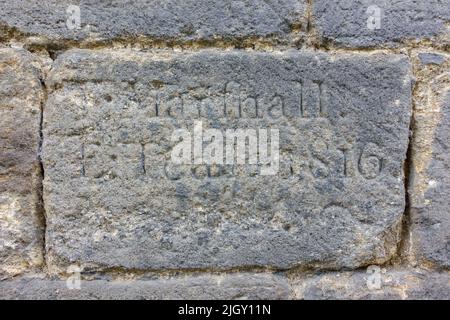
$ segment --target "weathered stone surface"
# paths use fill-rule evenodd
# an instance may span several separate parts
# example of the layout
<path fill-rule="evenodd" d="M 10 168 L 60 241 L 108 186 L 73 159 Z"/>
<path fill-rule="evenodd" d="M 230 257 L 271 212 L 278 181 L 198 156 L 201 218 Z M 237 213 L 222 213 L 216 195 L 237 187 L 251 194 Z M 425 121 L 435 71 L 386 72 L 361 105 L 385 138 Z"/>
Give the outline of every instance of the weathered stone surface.
<path fill-rule="evenodd" d="M 424 300 L 428 299 L 439 300 L 450 300 L 450 275 L 447 271 L 441 273 L 418 269 L 372 269 L 367 272 L 361 271 L 334 272 L 330 273 L 311 275 L 311 274 L 296 276 L 292 276 L 290 283 L 294 295 L 293 299 L 317 300 L 330 299 L 375 300 L 396 300 L 400 299 L 407 300 Z"/>
<path fill-rule="evenodd" d="M 37 157 L 40 139 L 39 134 L 40 128 L 41 104 L 43 97 L 40 80 L 41 74 L 39 62 L 30 54 L 23 50 L 18 50 L 2 48 L 0 52 L 0 277 L 11 276 L 18 274 L 29 268 L 39 266 L 42 262 L 43 236 L 39 202 L 37 193 L 40 189 L 40 167 Z"/>
<path fill-rule="evenodd" d="M 268 0 L 240 0 L 236 1 L 210 0 L 136 0 L 125 2 L 116 0 L 112 1 L 84 0 L 79 1 L 63 0 L 46 0 L 37 2 L 30 0 L 20 0 L 14 1 L 0 0 L 0 24 L 11 28 L 15 28 L 23 33 L 33 35 L 40 35 L 53 39 L 75 39 L 73 40 L 123 38 L 129 36 L 146 36 L 158 39 L 204 40 L 275 36 L 280 37 L 287 37 L 292 28 L 305 30 L 306 26 L 306 0 L 284 0 L 280 1 Z M 66 12 L 70 5 L 78 5 L 80 9 L 80 28 L 74 28 L 78 23 L 72 18 L 67 26 L 68 17 L 75 14 Z"/>
<path fill-rule="evenodd" d="M 74 289 L 73 282 L 69 282 L 70 290 L 65 281 L 30 278 L 23 278 L 19 280 L 0 282 L 0 299 L 86 299 L 90 300 L 101 299 L 111 299 L 118 300 L 137 299 L 154 300 L 169 299 L 173 300 L 182 299 L 210 300 L 215 299 L 288 299 L 290 294 L 287 282 L 283 277 L 267 274 L 245 274 L 188 276 L 154 280 L 116 280 L 112 281 L 100 280 L 85 281 L 81 280 L 79 289 Z"/>
<path fill-rule="evenodd" d="M 78 290 L 74 280 L 52 280 L 44 277 L 22 278 L 0 282 L 0 299 L 30 299 L 34 300 L 47 299 L 55 300 L 72 299 L 86 299 L 90 300 L 101 299 L 144 299 L 148 300 L 163 299 L 196 299 L 200 300 L 221 299 L 303 299 L 307 300 L 328 299 L 434 299 L 448 300 L 450 297 L 450 275 L 445 272 L 434 272 L 418 269 L 379 269 L 379 273 L 359 271 L 332 272 L 313 274 L 309 273 L 298 275 L 291 275 L 286 278 L 282 275 L 242 273 L 238 274 L 216 275 L 212 274 L 169 277 L 153 279 L 117 280 L 87 280 L 81 279 Z"/>
<path fill-rule="evenodd" d="M 192 53 L 109 51 L 72 50 L 57 58 L 47 82 L 50 91 L 44 116 L 44 194 L 47 216 L 47 246 L 50 265 L 56 268 L 76 262 L 85 265 L 146 269 L 169 268 L 226 268 L 238 266 L 269 266 L 285 268 L 297 265 L 320 267 L 356 267 L 369 263 L 386 261 L 395 253 L 404 206 L 403 165 L 407 146 L 411 99 L 411 84 L 408 59 L 402 55 L 368 54 L 348 54 L 332 55 L 313 52 L 261 53 L 203 51 Z M 261 175 L 258 165 L 173 165 L 169 155 L 175 143 L 170 140 L 175 129 L 191 127 L 200 119 L 204 128 L 229 129 L 276 128 L 280 130 L 280 167 L 276 175 Z"/>
<path fill-rule="evenodd" d="M 350 47 L 371 47 L 381 45 L 392 45 L 410 40 L 418 40 L 434 38 L 437 45 L 450 44 L 450 0 L 431 0 L 427 1 L 415 0 L 388 1 L 382 0 L 314 0 L 313 5 L 313 24 L 322 41 L 330 41 L 336 45 Z M 374 20 L 370 17 L 376 17 L 378 8 L 380 9 L 380 20 Z"/>
<path fill-rule="evenodd" d="M 429 262 L 441 267 L 450 268 L 450 177 L 449 173 L 450 161 L 449 149 L 450 141 L 450 55 L 437 52 L 414 52 L 415 67 L 418 80 L 415 98 L 414 127 L 414 134 L 411 153 L 411 176 L 409 192 L 411 203 L 412 232 L 411 236 L 412 248 L 416 259 L 424 263 Z M 435 57 L 430 61 L 430 54 Z"/>

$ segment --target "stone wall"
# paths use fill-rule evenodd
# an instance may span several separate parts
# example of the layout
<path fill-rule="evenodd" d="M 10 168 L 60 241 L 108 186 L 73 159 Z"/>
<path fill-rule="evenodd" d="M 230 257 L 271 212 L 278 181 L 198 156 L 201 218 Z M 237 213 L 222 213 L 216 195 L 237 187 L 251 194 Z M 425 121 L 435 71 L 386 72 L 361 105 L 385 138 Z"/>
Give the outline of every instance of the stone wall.
<path fill-rule="evenodd" d="M 0 0 L 0 299 L 450 299 L 450 157 L 450 1 L 314 0 L 221 0 L 157 0 L 112 1 Z M 171 156 L 181 140 L 173 140 L 174 133 L 193 134 L 193 163 L 176 163 Z M 263 136 L 271 147 L 269 163 L 251 162 L 252 156 L 261 160 Z M 243 133 L 244 157 L 239 161 L 239 139 Z M 251 153 L 251 144 L 258 144 L 257 152 Z M 205 139 L 196 144 L 198 133 Z"/>

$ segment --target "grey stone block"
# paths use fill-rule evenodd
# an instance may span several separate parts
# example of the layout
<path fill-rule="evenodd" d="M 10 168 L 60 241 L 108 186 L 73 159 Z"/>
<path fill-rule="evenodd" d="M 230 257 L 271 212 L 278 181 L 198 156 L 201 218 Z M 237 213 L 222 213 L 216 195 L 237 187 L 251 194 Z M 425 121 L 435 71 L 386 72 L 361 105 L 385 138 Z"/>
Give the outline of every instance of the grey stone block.
<path fill-rule="evenodd" d="M 126 50 L 72 50 L 57 58 L 47 82 L 49 93 L 44 119 L 44 194 L 47 216 L 47 244 L 49 263 L 56 271 L 74 262 L 99 268 L 117 266 L 136 269 L 223 268 L 246 266 L 265 266 L 287 268 L 298 265 L 322 268 L 358 267 L 370 263 L 382 263 L 391 258 L 396 251 L 404 205 L 403 164 L 407 147 L 411 107 L 411 84 L 409 60 L 403 55 L 369 54 L 331 54 L 292 51 L 280 54 L 206 50 L 195 53 L 176 53 L 164 51 L 149 53 Z M 202 121 L 203 128 L 214 128 L 224 133 L 228 129 L 279 129 L 279 167 L 275 175 L 260 175 L 263 166 L 246 164 L 214 165 L 173 164 L 170 156 L 175 143 L 171 138 L 176 128 L 192 130 L 196 121 Z"/>
<path fill-rule="evenodd" d="M 348 271 L 319 274 L 311 275 L 313 274 L 295 276 L 291 277 L 290 285 L 294 293 L 294 299 L 317 300 L 335 299 L 342 300 L 448 300 L 450 297 L 450 275 L 446 272 L 435 272 L 418 269 L 387 269 L 371 266 L 367 272 L 363 271 Z"/>
<path fill-rule="evenodd" d="M 43 235 L 39 193 L 41 188 L 40 173 L 40 168 L 38 157 L 41 109 L 41 104 L 44 97 L 40 81 L 42 77 L 39 61 L 27 51 L 3 48 L 0 51 L 0 278 L 19 274 L 28 268 L 38 267 L 42 262 Z"/>
<path fill-rule="evenodd" d="M 412 234 L 411 239 L 416 259 L 423 263 L 431 263 L 439 267 L 450 268 L 450 176 L 449 172 L 450 160 L 449 152 L 450 144 L 450 76 L 449 72 L 450 66 L 450 55 L 444 53 L 428 52 L 415 52 L 416 70 L 418 77 L 417 92 L 415 104 L 414 123 L 415 128 L 412 146 L 411 169 L 411 176 L 409 192 L 411 203 Z M 423 61 L 424 54 L 433 54 L 440 57 L 441 64 L 429 64 Z"/>
<path fill-rule="evenodd" d="M 433 64 L 440 65 L 444 63 L 445 62 L 445 58 L 443 55 L 436 53 L 422 52 L 418 54 L 418 58 L 419 58 L 421 64 L 426 65 Z"/>
<path fill-rule="evenodd" d="M 338 46 L 351 47 L 372 47 L 382 45 L 393 45 L 410 40 L 435 39 L 436 45 L 450 44 L 450 0 L 432 0 L 428 1 L 414 0 L 387 1 L 383 0 L 315 0 L 313 4 L 314 27 L 322 41 L 329 41 Z"/>
<path fill-rule="evenodd" d="M 44 36 L 51 39 L 85 40 L 90 39 L 98 40 L 140 36 L 144 36 L 156 39 L 195 40 L 204 40 L 257 37 L 287 37 L 292 29 L 306 29 L 306 0 L 284 0 L 280 1 L 268 0 L 243 0 L 233 1 L 211 0 L 138 0 L 130 1 L 82 0 L 78 1 L 66 0 L 46 0 L 42 1 L 22 0 L 13 1 L 3 0 L 0 3 L 0 24 L 10 29 L 14 28 L 23 34 Z M 77 20 L 75 11 L 67 11 L 70 5 L 78 5 L 80 20 Z"/>
<path fill-rule="evenodd" d="M 181 300 L 248 299 L 274 299 L 288 299 L 290 294 L 287 282 L 283 277 L 267 274 L 244 274 L 182 276 L 171 278 L 151 280 L 114 280 L 110 281 L 104 280 L 81 280 L 77 288 L 77 282 L 71 279 L 67 281 L 32 278 L 24 278 L 0 282 L 0 299 L 5 300 L 23 299 L 40 300 L 46 299 L 57 300 L 137 300 Z"/>

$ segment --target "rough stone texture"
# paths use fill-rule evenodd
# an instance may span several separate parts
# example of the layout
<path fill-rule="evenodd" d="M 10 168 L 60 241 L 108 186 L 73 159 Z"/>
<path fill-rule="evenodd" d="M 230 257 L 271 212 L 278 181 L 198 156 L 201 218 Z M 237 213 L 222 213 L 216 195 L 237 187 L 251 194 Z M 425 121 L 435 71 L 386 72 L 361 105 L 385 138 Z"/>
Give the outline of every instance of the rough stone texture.
<path fill-rule="evenodd" d="M 196 299 L 200 300 L 223 299 L 302 299 L 310 300 L 325 299 L 412 299 L 416 300 L 433 299 L 446 300 L 450 299 L 450 276 L 448 272 L 432 272 L 420 269 L 394 269 L 387 270 L 380 269 L 379 277 L 373 278 L 373 274 L 362 271 L 354 271 L 332 272 L 312 274 L 308 273 L 297 275 L 292 274 L 287 277 L 280 275 L 240 273 L 236 274 L 218 275 L 211 274 L 168 277 L 154 279 L 126 280 L 87 280 L 81 279 L 79 290 L 70 288 L 65 280 L 49 279 L 45 277 L 22 278 L 0 282 L 0 299 L 30 299 L 34 300 L 47 299 L 57 300 L 70 299 L 145 299 L 149 300 L 158 299 Z M 74 281 L 69 281 L 69 285 L 73 285 Z"/>
<path fill-rule="evenodd" d="M 372 47 L 380 45 L 393 45 L 411 40 L 434 39 L 436 45 L 450 44 L 450 0 L 431 0 L 427 1 L 417 0 L 398 0 L 394 1 L 378 0 L 313 0 L 313 25 L 321 41 L 329 41 L 336 45 L 348 47 Z M 367 27 L 369 17 L 373 14 L 369 6 L 376 6 L 381 9 L 381 23 L 379 29 L 371 29 Z"/>
<path fill-rule="evenodd" d="M 447 271 L 441 273 L 418 269 L 381 269 L 378 274 L 362 271 L 332 272 L 324 274 L 293 276 L 290 281 L 294 299 L 317 300 L 329 299 L 392 300 L 425 300 L 429 299 L 438 300 L 450 300 L 450 275 Z"/>
<path fill-rule="evenodd" d="M 47 216 L 47 246 L 50 267 L 56 268 L 78 263 L 100 267 L 120 267 L 137 269 L 184 268 L 227 268 L 239 266 L 270 266 L 284 268 L 300 265 L 316 267 L 356 267 L 370 263 L 382 263 L 391 258 L 396 251 L 404 205 L 403 164 L 407 147 L 411 102 L 411 79 L 408 59 L 402 55 L 370 54 L 329 54 L 293 51 L 281 54 L 205 51 L 194 53 L 111 51 L 72 50 L 57 58 L 47 82 L 49 93 L 44 119 L 44 194 Z M 261 167 L 248 165 L 235 166 L 175 165 L 170 162 L 171 136 L 176 128 L 191 128 L 194 120 L 202 120 L 204 128 L 278 128 L 280 132 L 280 168 L 276 176 L 258 174 Z"/>
<path fill-rule="evenodd" d="M 450 170 L 450 0 L 279 0 L 41 0 L 0 0 L 0 299 L 450 299 Z M 192 129 L 201 120 L 204 129 L 280 129 L 280 162 L 274 175 L 262 174 L 270 165 L 240 165 L 174 164 L 170 158 L 177 142 L 171 139 L 175 129 Z M 78 267 L 83 268 L 81 290 L 69 290 L 65 278 Z M 69 5 L 80 6 L 80 28 L 70 29 L 77 23 Z M 380 27 L 376 28 L 376 10 L 380 9 Z"/>
<path fill-rule="evenodd" d="M 416 91 L 414 118 L 414 134 L 411 155 L 412 170 L 409 192 L 411 203 L 412 234 L 411 239 L 412 250 L 416 259 L 423 263 L 432 263 L 439 267 L 450 268 L 450 211 L 449 207 L 450 191 L 450 157 L 449 153 L 450 139 L 450 54 L 436 52 L 414 51 L 415 67 L 418 80 Z"/>
<path fill-rule="evenodd" d="M 0 51 L 0 278 L 16 275 L 31 268 L 38 266 L 42 263 L 43 235 L 38 193 L 40 189 L 40 167 L 37 157 L 39 145 L 40 110 L 43 97 L 40 79 L 42 77 L 39 62 L 30 54 L 23 50 L 16 50 L 3 47 Z"/>
<path fill-rule="evenodd" d="M 16 28 L 19 32 L 31 35 L 40 35 L 52 39 L 70 39 L 74 40 L 97 39 L 109 39 L 139 36 L 145 36 L 157 39 L 201 40 L 224 39 L 235 39 L 253 37 L 267 37 L 274 36 L 284 38 L 288 36 L 292 29 L 297 30 L 306 28 L 306 0 L 241 0 L 235 1 L 207 0 L 135 0 L 126 2 L 119 0 L 108 1 L 104 0 L 45 0 L 37 2 L 32 0 L 20 0 L 14 1 L 0 0 L 0 24 L 8 28 Z M 66 23 L 68 15 L 66 11 L 69 5 L 78 5 L 80 9 L 81 25 L 80 29 L 69 29 Z"/>
<path fill-rule="evenodd" d="M 100 299 L 104 300 L 113 299 L 143 299 L 147 300 L 166 299 L 174 300 L 181 299 L 194 299 L 201 300 L 224 299 L 288 299 L 290 293 L 288 283 L 283 277 L 267 274 L 245 274 L 188 276 L 154 280 L 132 280 L 126 281 L 122 280 L 108 281 L 104 280 L 80 281 L 80 290 L 68 288 L 66 281 L 32 278 L 0 282 L 0 299 L 30 299 L 34 300 L 45 299 L 85 299 L 89 300 Z"/>

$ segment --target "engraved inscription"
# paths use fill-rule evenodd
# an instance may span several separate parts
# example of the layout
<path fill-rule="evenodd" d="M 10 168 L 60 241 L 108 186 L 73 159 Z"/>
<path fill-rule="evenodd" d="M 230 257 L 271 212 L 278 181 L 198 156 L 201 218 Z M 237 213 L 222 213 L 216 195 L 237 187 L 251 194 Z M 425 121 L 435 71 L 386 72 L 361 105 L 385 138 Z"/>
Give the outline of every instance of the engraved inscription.
<path fill-rule="evenodd" d="M 325 83 L 308 80 L 300 80 L 290 82 L 291 88 L 286 89 L 293 94 L 285 98 L 282 94 L 254 95 L 245 90 L 245 85 L 235 81 L 230 81 L 223 85 L 223 90 L 214 91 L 210 88 L 199 87 L 190 89 L 185 92 L 167 92 L 165 86 L 156 89 L 148 87 L 148 96 L 144 95 L 139 102 L 139 108 L 146 110 L 149 117 L 167 117 L 177 119 L 198 119 L 202 118 L 215 119 L 226 118 L 230 119 L 249 118 L 267 118 L 278 119 L 282 117 L 289 117 L 314 118 L 327 117 L 328 99 Z M 144 86 L 139 90 L 146 90 Z"/>
<path fill-rule="evenodd" d="M 289 156 L 281 157 L 282 166 L 276 176 L 286 178 L 293 176 L 299 176 L 306 173 L 317 179 L 325 179 L 331 174 L 343 178 L 357 175 L 365 179 L 373 179 L 378 177 L 382 174 L 383 168 L 384 155 L 379 147 L 373 143 L 366 144 L 360 149 L 342 149 L 331 147 L 320 142 L 316 142 L 308 147 L 309 151 L 304 157 L 299 157 L 294 160 Z M 82 150 L 81 165 L 81 176 L 86 176 L 97 179 L 105 177 L 114 178 L 118 176 L 133 178 L 147 174 L 146 163 L 146 144 L 141 144 L 139 149 L 137 145 L 118 146 L 114 148 L 118 152 L 106 153 L 104 147 L 98 145 L 88 146 L 87 162 L 84 158 L 84 145 L 80 146 Z M 175 164 L 165 157 L 159 158 L 154 155 L 148 155 L 151 161 L 155 163 L 162 161 L 164 169 L 163 175 L 154 175 L 153 178 L 160 178 L 165 177 L 171 180 L 177 180 L 189 176 L 197 179 L 216 178 L 232 178 L 239 173 L 250 178 L 261 174 L 262 165 L 258 165 L 256 160 L 251 161 L 251 158 L 235 158 L 236 162 L 230 160 L 230 164 L 195 165 Z M 242 172 L 239 168 L 253 165 L 253 171 Z M 117 168 L 123 168 L 124 163 L 127 170 L 117 170 Z M 244 149 L 243 153 L 249 155 L 248 151 Z M 91 165 L 97 170 L 90 170 Z"/>
<path fill-rule="evenodd" d="M 49 261 L 59 267 L 67 262 L 85 264 L 92 268 L 116 268 L 144 270 L 255 267 L 287 268 L 301 266 L 323 268 L 357 268 L 371 263 L 388 261 L 396 250 L 397 232 L 404 210 L 403 163 L 408 143 L 411 84 L 409 80 L 410 67 L 405 56 L 384 53 L 330 54 L 317 52 L 248 52 L 244 50 L 199 50 L 195 52 L 148 52 L 97 50 L 70 50 L 58 56 L 48 78 L 48 96 L 44 110 L 43 134 L 44 194 L 46 200 Z"/>

